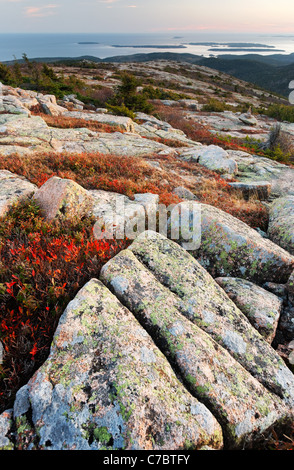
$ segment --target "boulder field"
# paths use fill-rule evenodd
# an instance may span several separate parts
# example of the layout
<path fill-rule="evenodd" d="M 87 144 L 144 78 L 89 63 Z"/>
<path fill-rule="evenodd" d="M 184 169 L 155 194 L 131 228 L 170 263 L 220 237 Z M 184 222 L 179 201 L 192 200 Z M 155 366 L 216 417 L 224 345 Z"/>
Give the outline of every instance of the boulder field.
<path fill-rule="evenodd" d="M 269 207 L 268 233 L 261 234 L 238 219 L 215 207 L 198 202 L 192 193 L 181 186 L 174 190 L 183 200 L 176 208 L 194 207 L 199 231 L 196 246 L 190 249 L 180 230 L 178 239 L 170 238 L 169 234 L 139 226 L 130 246 L 106 263 L 99 274 L 80 289 L 61 317 L 51 345 L 49 357 L 28 382 L 18 390 L 13 406 L 0 414 L 0 450 L 137 450 L 258 449 L 274 429 L 287 435 L 294 419 L 294 391 L 293 356 L 284 360 L 275 348 L 276 337 L 280 334 L 290 345 L 294 337 L 294 249 L 293 228 L 294 212 L 293 191 L 288 183 L 293 177 L 293 168 L 243 152 L 229 151 L 191 141 L 181 132 L 155 118 L 139 113 L 139 125 L 128 118 L 115 117 L 101 111 L 88 113 L 79 102 L 72 112 L 49 96 L 3 86 L 4 94 L 0 109 L 0 155 L 23 155 L 41 151 L 94 152 L 141 156 L 173 154 L 184 162 L 195 161 L 225 177 L 234 175 L 247 197 L 254 191 Z M 68 179 L 52 177 L 40 188 L 10 171 L 2 170 L 0 174 L 0 216 L 4 217 L 13 204 L 22 198 L 33 197 L 47 220 L 79 218 L 92 214 L 95 218 L 94 234 L 98 237 L 102 226 L 111 227 L 117 204 L 122 204 L 123 210 L 117 216 L 123 228 L 137 224 L 141 214 L 148 216 L 158 210 L 159 198 L 157 194 L 136 194 L 133 199 L 110 191 L 87 190 Z M 42 117 L 32 115 L 31 108 L 40 104 L 44 112 L 56 116 L 77 117 L 121 126 L 125 132 L 101 133 L 85 129 L 59 129 L 48 126 Z M 173 148 L 157 141 L 155 137 L 176 139 L 184 146 Z M 190 217 L 185 228 L 191 229 Z"/>
<path fill-rule="evenodd" d="M 189 201 L 201 210 L 202 235 L 198 249 L 188 251 L 182 244 L 154 231 L 139 231 L 132 244 L 104 265 L 99 276 L 86 284 L 69 304 L 61 318 L 52 343 L 49 357 L 25 386 L 18 391 L 12 408 L 3 412 L 0 417 L 1 441 L 1 449 L 94 449 L 158 450 L 177 449 L 231 449 L 256 448 L 273 427 L 287 432 L 293 421 L 294 399 L 294 374 L 272 345 L 281 323 L 283 334 L 290 340 L 293 335 L 293 285 L 294 257 L 287 251 L 238 220 L 211 206 Z M 83 217 L 87 211 L 108 222 L 117 194 L 104 191 L 87 191 L 70 180 L 52 177 L 39 189 L 29 187 L 30 193 L 40 204 L 45 218 Z M 120 214 L 126 224 L 136 218 L 141 209 L 149 211 L 159 204 L 155 195 L 138 194 L 133 202 L 124 196 L 125 212 Z M 269 286 L 283 286 L 286 299 L 270 291 Z M 2 178 L 16 177 L 6 171 Z M 223 230 L 227 236 L 215 237 Z"/>

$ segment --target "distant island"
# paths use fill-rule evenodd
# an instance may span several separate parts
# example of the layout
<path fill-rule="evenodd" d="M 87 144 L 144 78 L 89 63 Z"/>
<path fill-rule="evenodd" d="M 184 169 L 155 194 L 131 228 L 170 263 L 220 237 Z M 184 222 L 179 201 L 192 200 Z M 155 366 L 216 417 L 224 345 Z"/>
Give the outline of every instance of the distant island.
<path fill-rule="evenodd" d="M 214 48 L 210 48 L 209 51 L 212 52 L 255 52 L 269 52 L 268 49 L 264 48 L 247 48 L 243 47 L 237 48 L 232 48 L 226 47 L 228 48 L 222 48 L 216 47 Z M 282 50 L 275 49 L 275 52 L 284 52 L 286 51 Z"/>
<path fill-rule="evenodd" d="M 97 42 L 94 42 L 88 41 L 90 42 L 78 42 L 78 44 L 83 45 L 89 45 L 96 44 L 96 45 L 101 43 Z"/>
<path fill-rule="evenodd" d="M 161 49 L 186 49 L 186 46 L 182 45 L 112 45 L 112 47 L 119 48 L 142 48 Z"/>
<path fill-rule="evenodd" d="M 188 45 L 192 45 L 211 46 L 227 46 L 233 48 L 239 47 L 242 48 L 250 48 L 251 51 L 253 47 L 254 48 L 260 48 L 275 49 L 275 46 L 262 44 L 256 43 L 227 43 L 207 42 L 191 42 L 193 43 L 188 43 Z"/>

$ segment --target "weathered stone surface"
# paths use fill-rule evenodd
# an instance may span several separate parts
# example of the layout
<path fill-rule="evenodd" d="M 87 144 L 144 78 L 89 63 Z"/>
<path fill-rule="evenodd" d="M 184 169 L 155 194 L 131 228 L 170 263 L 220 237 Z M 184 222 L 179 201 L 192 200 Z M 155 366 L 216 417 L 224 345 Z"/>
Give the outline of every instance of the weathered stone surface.
<path fill-rule="evenodd" d="M 127 132 L 134 132 L 134 123 L 132 119 L 127 117 L 121 116 L 116 116 L 109 114 L 106 115 L 102 113 L 91 113 L 75 111 L 66 111 L 64 114 L 65 117 L 70 117 L 80 119 L 87 121 L 92 121 L 101 123 L 106 124 L 118 126 Z"/>
<path fill-rule="evenodd" d="M 270 239 L 282 247 L 290 253 L 294 255 L 294 196 L 289 195 L 278 199 L 273 202 L 270 209 L 269 217 L 269 221 L 268 234 Z"/>
<path fill-rule="evenodd" d="M 137 156 L 147 156 L 154 153 L 159 153 L 163 151 L 170 153 L 174 153 L 176 150 L 158 142 L 146 139 L 136 134 L 116 132 L 112 133 L 102 133 L 94 132 L 88 129 L 51 129 L 52 136 L 59 144 L 56 149 L 60 152 L 64 151 L 72 153 L 74 152 L 78 153 L 89 152 L 87 153 L 99 152 L 106 154 Z"/>
<path fill-rule="evenodd" d="M 190 149 L 185 150 L 180 153 L 180 158 L 189 161 L 193 160 L 204 166 L 209 169 L 223 174 L 235 174 L 238 170 L 238 166 L 236 162 L 231 158 L 229 156 L 228 152 L 219 147 L 215 145 L 200 145 Z"/>
<path fill-rule="evenodd" d="M 28 118 L 27 116 L 11 115 L 4 114 L 0 116 L 0 142 L 3 141 L 3 145 L 0 145 L 0 152 L 5 151 L 4 139 L 10 138 L 10 145 L 15 145 L 16 140 L 23 138 L 32 139 L 32 143 L 28 140 L 26 144 L 27 147 L 31 147 L 31 150 L 38 150 L 33 147 L 38 143 L 39 147 L 44 149 L 46 148 L 52 150 L 51 144 L 52 138 L 52 134 L 50 129 L 42 118 L 37 116 L 32 116 Z M 6 145 L 9 145 L 9 141 L 6 141 Z"/>
<path fill-rule="evenodd" d="M 134 123 L 134 131 L 141 136 L 148 138 L 155 139 L 157 138 L 173 140 L 183 143 L 183 147 L 194 147 L 197 143 L 187 137 L 184 132 L 178 129 L 174 128 L 169 124 L 154 117 L 141 113 L 136 114 L 137 119 L 139 119 L 141 123 Z"/>
<path fill-rule="evenodd" d="M 45 218 L 49 221 L 56 219 L 73 219 L 77 217 L 80 218 L 90 213 L 93 207 L 94 201 L 89 192 L 73 181 L 68 179 L 64 179 L 57 177 L 52 177 L 36 191 L 33 197 L 40 207 Z"/>
<path fill-rule="evenodd" d="M 100 152 L 104 154 L 126 155 L 133 156 L 147 156 L 151 154 L 164 152 L 167 154 L 175 154 L 175 149 L 156 141 L 144 138 L 137 134 L 116 132 L 112 133 L 106 133 L 94 132 L 87 128 L 73 129 L 50 128 L 41 117 L 15 114 L 0 114 L 0 155 L 8 155 L 13 153 L 24 154 L 30 154 L 34 152 L 50 151 L 76 153 L 87 153 Z M 116 116 L 112 116 L 115 122 Z"/>
<path fill-rule="evenodd" d="M 49 358 L 28 383 L 18 391 L 14 405 L 13 414 L 16 430 L 16 447 L 20 449 L 83 450 L 124 449 L 132 450 L 201 448 L 206 445 L 219 450 L 223 444 L 221 427 L 205 406 L 189 394 L 178 380 L 168 362 L 132 314 L 110 292 L 100 281 L 93 279 L 82 288 L 64 312 L 54 337 Z M 274 406 L 274 413 L 277 418 L 281 416 L 282 409 Z M 27 431 L 24 437 L 22 429 Z"/>
<path fill-rule="evenodd" d="M 3 217 L 7 212 L 11 206 L 21 198 L 29 196 L 33 194 L 37 190 L 37 186 L 31 183 L 24 178 L 21 177 L 6 170 L 0 170 L 0 217 Z"/>
<path fill-rule="evenodd" d="M 233 276 L 234 277 L 245 278 L 260 285 L 266 282 L 271 282 L 286 283 L 293 270 L 294 264 L 294 257 L 282 248 L 270 240 L 264 238 L 255 230 L 251 228 L 246 224 L 229 214 L 219 209 L 212 206 L 201 204 L 201 247 L 193 253 L 204 267 L 215 277 Z"/>
<path fill-rule="evenodd" d="M 267 342 L 272 343 L 273 339 L 274 339 L 283 305 L 283 300 L 275 295 L 252 283 L 246 280 L 238 278 L 225 277 L 223 278 L 217 278 L 216 282 L 223 288 L 230 298 L 245 315 L 253 326 L 257 329 Z"/>
<path fill-rule="evenodd" d="M 19 99 L 15 96 L 9 95 L 11 96 L 3 96 L 1 100 L 0 101 L 0 112 L 4 113 L 21 114 L 28 116 L 30 115 L 30 112 L 23 105 Z"/>
<path fill-rule="evenodd" d="M 294 403 L 294 377 L 285 366 L 283 362 L 273 349 L 261 337 L 255 328 L 251 326 L 248 320 L 203 267 L 186 251 L 177 244 L 154 232 L 147 232 L 136 239 L 129 248 L 136 256 L 154 275 L 158 280 L 172 292 L 177 295 L 177 309 L 185 316 L 208 334 L 231 354 L 246 369 L 267 387 Z"/>
<path fill-rule="evenodd" d="M 90 190 L 89 192 L 94 199 L 93 215 L 97 218 L 94 228 L 94 236 L 98 239 L 106 237 L 102 230 L 106 230 L 109 238 L 124 238 L 124 234 L 131 240 L 136 238 L 140 233 L 146 230 L 146 222 L 148 217 L 153 218 L 156 225 L 156 213 L 158 206 L 159 196 L 151 193 L 135 194 L 133 200 L 124 195 L 118 193 L 100 190 Z"/>
<path fill-rule="evenodd" d="M 179 299 L 170 291 L 157 281 L 153 274 L 147 269 L 143 265 L 130 250 L 125 250 L 106 264 L 101 271 L 101 279 L 135 315 L 179 372 L 183 380 L 193 395 L 207 404 L 215 416 L 222 424 L 224 434 L 232 446 L 236 448 L 246 445 L 255 440 L 260 432 L 265 432 L 272 424 L 291 416 L 291 412 L 286 410 L 279 397 L 271 394 L 236 361 L 226 350 L 219 345 L 204 331 L 185 317 L 180 311 Z"/>
<path fill-rule="evenodd" d="M 227 150 L 229 157 L 235 161 L 238 166 L 238 172 L 236 176 L 239 181 L 250 184 L 253 183 L 266 181 L 271 183 L 271 194 L 277 197 L 289 194 L 294 194 L 293 184 L 294 170 L 288 166 L 268 158 L 250 154 L 246 152 L 233 150 Z"/>
<path fill-rule="evenodd" d="M 14 445 L 12 439 L 9 438 L 8 435 L 11 432 L 13 420 L 13 410 L 11 409 L 4 412 L 0 415 L 0 450 L 12 450 L 14 449 Z"/>

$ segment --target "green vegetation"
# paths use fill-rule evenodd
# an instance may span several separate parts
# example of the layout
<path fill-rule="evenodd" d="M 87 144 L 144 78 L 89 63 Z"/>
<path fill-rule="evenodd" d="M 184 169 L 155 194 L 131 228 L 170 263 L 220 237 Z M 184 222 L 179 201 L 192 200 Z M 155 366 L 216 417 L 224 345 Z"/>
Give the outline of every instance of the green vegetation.
<path fill-rule="evenodd" d="M 137 89 L 140 84 L 140 82 L 135 76 L 128 73 L 123 73 L 121 76 L 121 84 L 117 87 L 116 94 L 108 101 L 107 106 L 110 110 L 114 112 L 132 117 L 134 112 L 141 112 L 150 113 L 153 109 L 151 104 L 147 100 L 147 96 L 143 93 L 137 92 Z"/>
<path fill-rule="evenodd" d="M 229 108 L 225 105 L 225 103 L 213 98 L 209 100 L 207 104 L 206 104 L 202 107 L 202 111 L 211 112 L 222 112 Z"/>
<path fill-rule="evenodd" d="M 276 119 L 279 121 L 286 121 L 292 123 L 294 123 L 294 106 L 278 104 L 274 104 L 269 106 L 267 110 L 262 110 L 263 114 Z"/>
<path fill-rule="evenodd" d="M 103 106 L 106 100 L 112 96 L 112 92 L 99 84 L 94 86 L 89 86 L 83 81 L 73 75 L 65 78 L 63 73 L 57 75 L 52 67 L 50 67 L 45 63 L 40 63 L 29 60 L 25 54 L 23 56 L 23 63 L 16 62 L 10 66 L 0 63 L 0 81 L 5 85 L 36 91 L 45 94 L 51 94 L 55 95 L 57 99 L 62 99 L 67 94 L 74 94 L 82 101 L 86 104 L 93 104 L 96 106 Z"/>
<path fill-rule="evenodd" d="M 8 66 L 0 63 L 0 81 L 4 84 L 25 89 L 30 89 L 44 93 L 53 94 L 58 98 L 68 93 L 73 93 L 75 82 L 71 79 L 64 80 L 66 79 L 57 77 L 53 69 L 46 64 L 38 64 L 29 60 L 25 54 L 23 56 L 24 64 L 20 64 L 15 62 L 13 66 Z"/>

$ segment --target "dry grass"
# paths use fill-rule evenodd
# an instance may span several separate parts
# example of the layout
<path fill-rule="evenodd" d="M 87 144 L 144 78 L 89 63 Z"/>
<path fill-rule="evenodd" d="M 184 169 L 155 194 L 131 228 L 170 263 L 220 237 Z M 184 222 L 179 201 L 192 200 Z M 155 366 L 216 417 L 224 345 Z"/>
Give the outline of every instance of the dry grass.
<path fill-rule="evenodd" d="M 123 133 L 124 132 L 123 128 L 117 125 L 113 124 L 108 124 L 102 123 L 92 120 L 88 120 L 80 118 L 76 118 L 64 116 L 51 116 L 35 110 L 32 114 L 40 117 L 46 122 L 48 126 L 58 128 L 64 129 L 85 128 L 98 132 L 103 132 L 108 133 L 119 132 Z"/>
<path fill-rule="evenodd" d="M 121 193 L 132 198 L 134 194 L 149 192 L 160 195 L 160 203 L 168 205 L 181 201 L 172 191 L 178 186 L 184 186 L 192 191 L 201 202 L 212 205 L 229 213 L 243 221 L 252 227 L 259 227 L 264 230 L 267 228 L 268 216 L 265 206 L 252 198 L 246 202 L 241 193 L 231 188 L 218 174 L 203 167 L 197 163 L 180 161 L 173 155 L 166 156 L 150 155 L 147 159 L 159 161 L 160 169 L 155 168 L 142 158 L 99 154 L 63 154 L 49 153 L 47 154 L 36 154 L 32 156 L 3 156 L 0 160 L 0 169 L 5 169 L 23 176 L 39 187 L 47 181 L 52 176 L 71 179 L 87 189 L 101 189 Z"/>

